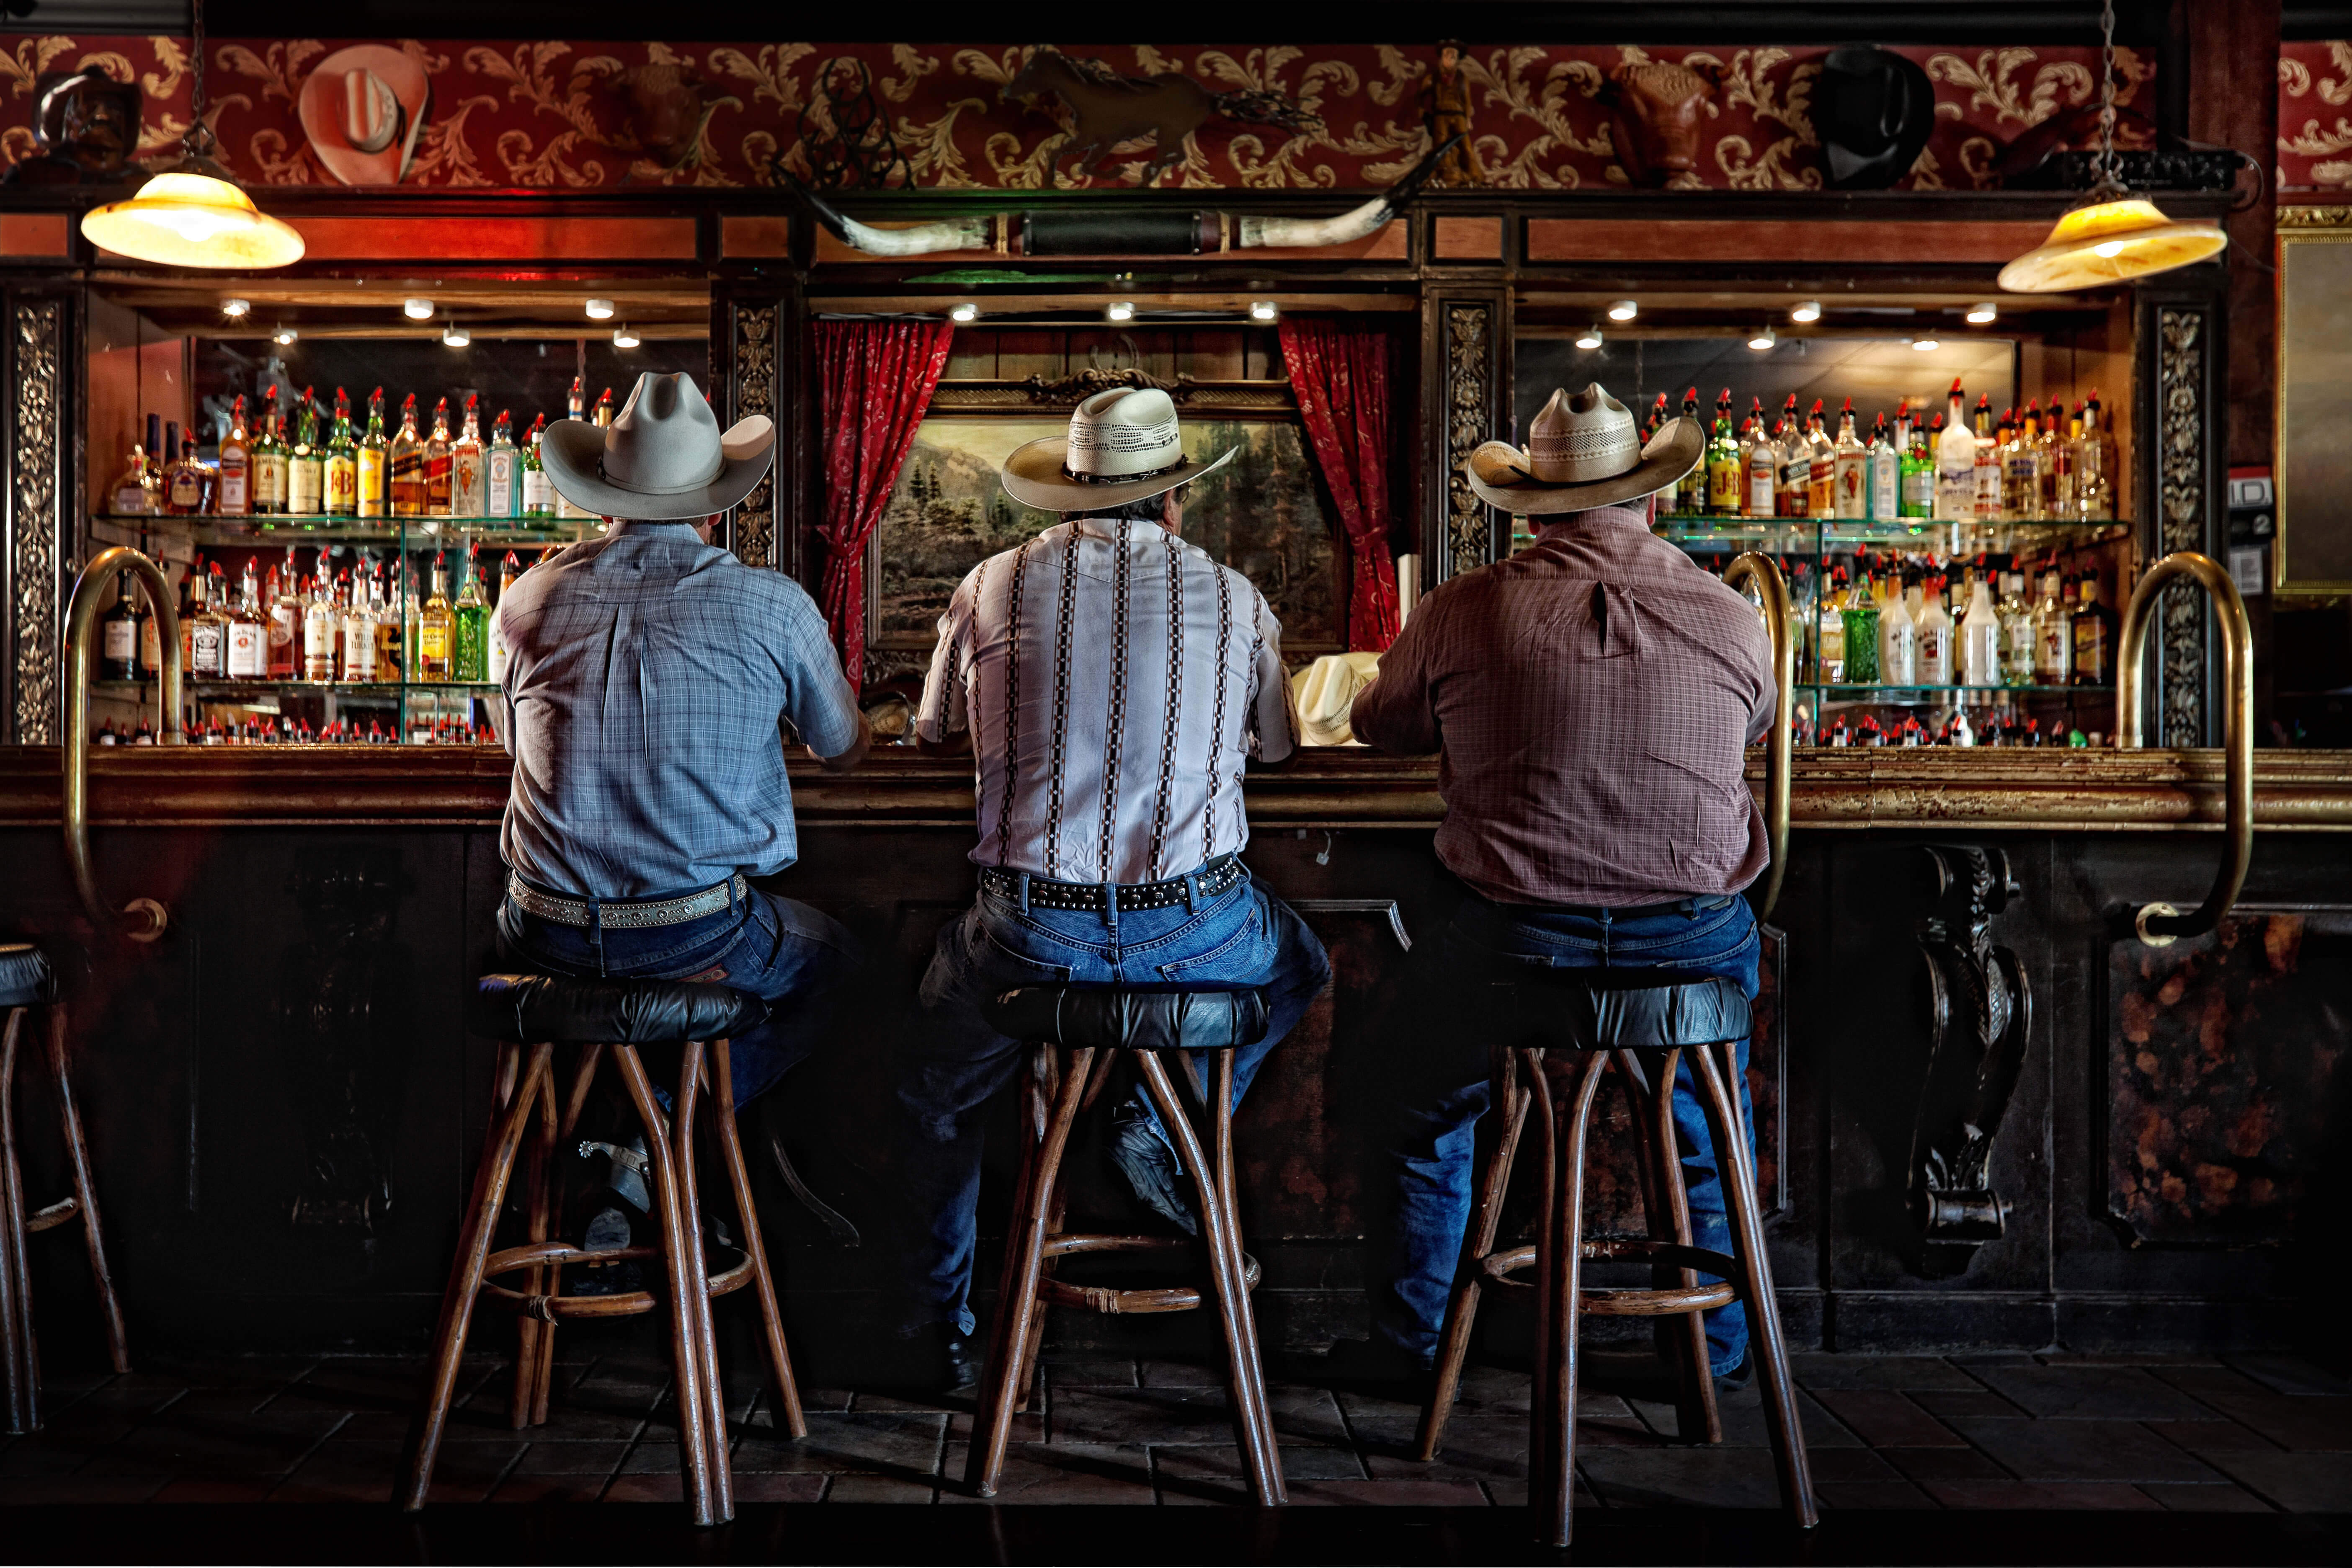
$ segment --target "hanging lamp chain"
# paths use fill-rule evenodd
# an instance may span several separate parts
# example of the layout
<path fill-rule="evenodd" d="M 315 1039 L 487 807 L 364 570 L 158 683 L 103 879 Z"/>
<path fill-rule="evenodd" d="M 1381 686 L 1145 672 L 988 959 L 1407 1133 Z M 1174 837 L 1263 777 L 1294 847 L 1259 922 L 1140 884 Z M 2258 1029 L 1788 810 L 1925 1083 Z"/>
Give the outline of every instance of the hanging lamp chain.
<path fill-rule="evenodd" d="M 2122 195 L 2125 187 L 2119 176 L 2114 145 L 2116 114 L 2115 105 L 2115 54 L 2114 35 L 2116 17 L 2113 0 L 2103 0 L 2101 21 L 2102 37 L 2099 148 L 2095 167 L 2094 194 L 2105 197 Z"/>
<path fill-rule="evenodd" d="M 192 81 L 191 122 L 182 141 L 188 159 L 213 162 L 217 150 L 216 137 L 205 116 L 205 38 L 204 0 L 192 0 Z"/>

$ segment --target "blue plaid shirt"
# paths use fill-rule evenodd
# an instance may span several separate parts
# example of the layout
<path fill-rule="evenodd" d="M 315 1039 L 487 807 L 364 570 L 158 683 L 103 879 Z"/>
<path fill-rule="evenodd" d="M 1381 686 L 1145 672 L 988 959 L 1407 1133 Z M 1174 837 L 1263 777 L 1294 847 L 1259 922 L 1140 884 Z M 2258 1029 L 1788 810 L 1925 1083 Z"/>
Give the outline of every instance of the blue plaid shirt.
<path fill-rule="evenodd" d="M 839 755 L 857 741 L 858 710 L 818 609 L 796 582 L 702 542 L 689 523 L 615 522 L 609 535 L 567 548 L 524 573 L 497 607 L 511 654 L 504 688 L 510 708 L 506 740 L 516 763 L 500 842 L 504 861 L 529 881 L 552 892 L 605 899 L 663 896 L 712 886 L 734 873 L 773 874 L 797 859 L 797 841 L 779 723 L 783 721 L 821 756 Z"/>

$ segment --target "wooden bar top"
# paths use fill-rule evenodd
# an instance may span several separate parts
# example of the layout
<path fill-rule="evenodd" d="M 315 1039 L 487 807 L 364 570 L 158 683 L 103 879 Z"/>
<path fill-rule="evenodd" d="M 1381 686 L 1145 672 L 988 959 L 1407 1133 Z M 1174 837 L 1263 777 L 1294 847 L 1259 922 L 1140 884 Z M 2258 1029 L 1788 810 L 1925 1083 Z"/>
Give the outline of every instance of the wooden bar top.
<path fill-rule="evenodd" d="M 1805 831 L 1965 826 L 1972 829 L 2064 832 L 2218 830 L 2222 821 L 2223 762 L 2220 751 L 1949 750 L 1801 750 L 1792 789 L 1792 825 Z M 101 826 L 354 826 L 484 827 L 499 822 L 508 794 L 512 762 L 501 750 L 464 747 L 238 746 L 91 748 L 91 821 Z M 1252 771 L 1244 784 L 1250 818 L 1262 827 L 1428 830 L 1442 818 L 1435 759 L 1401 759 L 1351 748 L 1309 751 L 1282 768 Z M 791 768 L 798 821 L 805 827 L 971 826 L 971 764 L 889 747 L 845 776 L 800 762 Z M 2261 829 L 2352 831 L 2352 752 L 2285 750 L 2255 752 L 2255 821 Z M 55 826 L 60 821 L 60 759 L 55 747 L 0 748 L 0 826 Z M 1761 795 L 1761 752 L 1750 752 L 1749 782 Z"/>

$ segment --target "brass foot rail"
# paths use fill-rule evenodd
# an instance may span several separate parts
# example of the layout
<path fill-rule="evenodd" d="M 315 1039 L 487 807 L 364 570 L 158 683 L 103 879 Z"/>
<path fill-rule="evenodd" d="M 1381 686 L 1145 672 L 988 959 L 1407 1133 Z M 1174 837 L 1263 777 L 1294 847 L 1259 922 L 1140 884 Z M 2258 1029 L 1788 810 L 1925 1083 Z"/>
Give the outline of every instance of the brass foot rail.
<path fill-rule="evenodd" d="M 89 562 L 74 585 L 67 615 L 68 667 L 62 742 L 63 816 L 67 855 L 82 905 L 93 923 L 102 931 L 118 929 L 131 940 L 149 943 L 162 937 L 169 919 L 163 904 L 150 898 L 134 899 L 118 912 L 108 905 L 98 889 L 88 840 L 88 719 L 94 637 L 102 603 L 119 574 L 127 571 L 137 580 L 157 626 L 160 669 L 157 743 L 182 743 L 180 719 L 183 671 L 179 621 L 168 580 L 154 561 L 132 548 L 114 545 Z"/>

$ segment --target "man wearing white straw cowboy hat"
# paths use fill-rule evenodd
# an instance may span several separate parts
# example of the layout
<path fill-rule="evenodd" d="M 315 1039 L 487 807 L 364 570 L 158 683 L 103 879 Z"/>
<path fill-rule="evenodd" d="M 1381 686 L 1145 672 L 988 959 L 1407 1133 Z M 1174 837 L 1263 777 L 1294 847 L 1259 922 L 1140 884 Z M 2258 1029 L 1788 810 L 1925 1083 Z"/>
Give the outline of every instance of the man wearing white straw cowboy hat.
<path fill-rule="evenodd" d="M 1248 579 L 1181 540 L 1187 488 L 1233 457 L 1187 458 L 1171 399 L 1157 388 L 1118 388 L 1086 398 L 1072 414 L 1067 435 L 1028 443 L 1006 458 L 1000 481 L 1013 500 L 1063 518 L 1027 543 L 982 563 L 960 584 L 942 620 L 917 727 L 934 747 L 968 734 L 976 763 L 978 901 L 942 929 L 919 994 L 926 1014 L 901 1080 L 913 1210 L 908 1332 L 923 1338 L 920 1379 L 950 1387 L 970 1380 L 971 1283 L 984 1109 L 1023 1066 L 1023 1047 L 989 1026 L 978 1004 L 992 991 L 1050 978 L 1088 983 L 1223 984 L 1263 989 L 1270 1010 L 1265 1035 L 1235 1056 L 1235 1098 L 1328 978 L 1322 945 L 1287 906 L 1255 883 L 1237 856 L 1248 839 L 1240 782 L 1248 758 L 1278 763 L 1297 745 L 1297 721 L 1280 655 L 1280 625 Z M 1166 1135 L 1139 1098 L 1116 1116 L 1111 1154 L 1143 1202 L 1184 1231 L 1195 1229 Z"/>
<path fill-rule="evenodd" d="M 1412 991 L 1433 1019 L 1462 976 L 1528 963 L 1562 967 L 1658 967 L 1731 977 L 1757 994 L 1759 949 L 1754 917 L 1739 892 L 1766 868 L 1769 840 L 1744 776 L 1746 744 L 1765 735 L 1777 700 L 1766 634 L 1752 605 L 1651 531 L 1652 497 L 1669 489 L 1701 459 L 1704 434 L 1694 420 L 1672 420 L 1643 447 L 1630 411 L 1596 383 L 1573 395 L 1559 390 L 1532 422 L 1525 450 L 1491 441 L 1472 454 L 1468 480 L 1482 500 L 1539 523 L 1536 543 L 1514 557 L 1452 579 L 1427 595 L 1351 710 L 1355 736 L 1392 753 L 1442 752 L 1440 787 L 1448 809 L 1434 847 L 1465 891 L 1442 942 L 1420 944 L 1430 963 Z M 1423 1027 L 1399 1094 L 1402 1111 L 1389 1151 L 1393 1215 L 1388 1260 L 1371 1270 L 1373 1340 L 1335 1350 L 1337 1371 L 1404 1380 L 1431 1364 L 1469 1210 L 1474 1123 L 1487 1102 L 1486 1042 L 1454 1029 Z M 1673 1099 L 1696 1246 L 1728 1251 L 1725 1198 L 1685 1061 Z M 1712 1371 L 1742 1378 L 1746 1326 L 1737 1303 L 1706 1314 Z"/>
<path fill-rule="evenodd" d="M 785 869 L 798 858 L 783 727 L 832 769 L 854 767 L 869 736 L 817 608 L 796 583 L 706 543 L 697 525 L 740 502 L 771 468 L 776 439 L 772 421 L 757 415 L 723 432 L 690 376 L 646 373 L 608 429 L 574 418 L 547 427 L 540 449 L 553 488 L 584 510 L 612 520 L 609 532 L 546 558 L 516 581 L 496 608 L 509 646 L 507 745 L 516 760 L 500 847 L 509 876 L 498 922 L 503 948 L 530 966 L 564 975 L 713 980 L 781 1004 L 768 1022 L 730 1042 L 737 1101 L 753 1100 L 812 1048 L 819 1025 L 812 1002 L 844 979 L 855 956 L 849 932 L 824 913 L 751 883 Z M 587 1221 L 589 1246 L 626 1244 L 627 1215 L 609 1206 Z M 643 1211 L 643 1182 L 623 1163 L 607 1176 L 613 1192 Z"/>

